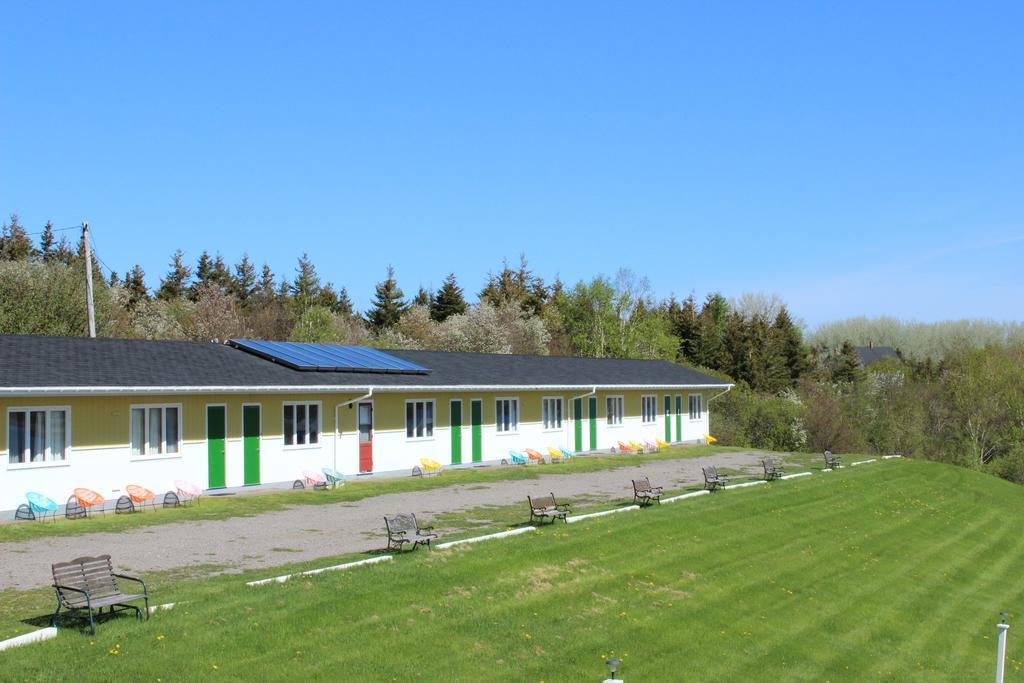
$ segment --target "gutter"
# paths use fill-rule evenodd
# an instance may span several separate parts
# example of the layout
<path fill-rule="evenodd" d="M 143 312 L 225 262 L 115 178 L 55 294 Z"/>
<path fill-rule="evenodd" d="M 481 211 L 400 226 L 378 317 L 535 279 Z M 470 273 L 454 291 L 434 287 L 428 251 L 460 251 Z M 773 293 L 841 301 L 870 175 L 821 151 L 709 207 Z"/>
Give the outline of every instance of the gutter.
<path fill-rule="evenodd" d="M 392 386 L 348 385 L 246 385 L 174 386 L 110 386 L 88 387 L 75 386 L 57 387 L 0 387 L 0 397 L 92 396 L 120 395 L 203 394 L 261 393 L 351 393 L 361 391 L 384 393 L 436 393 L 522 391 L 571 391 L 580 389 L 581 385 L 466 385 L 396 385 Z M 631 390 L 715 389 L 726 386 L 726 392 L 735 386 L 719 384 L 644 384 L 594 385 L 590 392 L 582 395 L 589 396 L 598 391 Z"/>
<path fill-rule="evenodd" d="M 726 389 L 707 400 L 708 405 L 715 399 L 729 392 L 735 385 L 729 384 Z"/>

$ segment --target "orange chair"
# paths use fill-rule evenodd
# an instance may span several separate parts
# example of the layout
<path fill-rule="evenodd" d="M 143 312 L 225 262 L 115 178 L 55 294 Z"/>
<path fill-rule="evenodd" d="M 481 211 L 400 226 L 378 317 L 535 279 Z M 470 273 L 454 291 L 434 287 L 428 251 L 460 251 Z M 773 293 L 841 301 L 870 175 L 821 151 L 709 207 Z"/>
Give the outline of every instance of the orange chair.
<path fill-rule="evenodd" d="M 125 490 L 130 499 L 141 509 L 148 502 L 153 505 L 155 500 L 155 493 L 148 489 L 139 485 L 133 484 L 125 486 Z"/>
<path fill-rule="evenodd" d="M 105 498 L 97 492 L 86 488 L 77 488 L 73 490 L 73 495 L 80 505 L 90 513 L 94 512 L 93 508 L 98 506 L 98 511 L 104 513 Z"/>
<path fill-rule="evenodd" d="M 529 459 L 533 461 L 537 461 L 541 463 L 545 463 L 545 456 L 539 452 L 533 449 L 527 448 L 525 451 Z"/>
<path fill-rule="evenodd" d="M 618 448 L 620 453 L 632 453 L 636 450 L 630 445 L 622 441 L 618 441 Z"/>

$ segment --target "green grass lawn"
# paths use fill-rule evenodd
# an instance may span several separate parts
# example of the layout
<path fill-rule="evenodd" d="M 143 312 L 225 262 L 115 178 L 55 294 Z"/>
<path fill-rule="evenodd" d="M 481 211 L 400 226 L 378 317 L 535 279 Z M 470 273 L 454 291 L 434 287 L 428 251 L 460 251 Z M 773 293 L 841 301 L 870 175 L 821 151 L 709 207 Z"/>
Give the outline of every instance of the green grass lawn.
<path fill-rule="evenodd" d="M 0 544 L 45 536 L 55 536 L 94 532 L 114 532 L 132 528 L 192 520 L 213 520 L 253 515 L 283 509 L 290 506 L 356 501 L 381 494 L 425 490 L 458 484 L 485 483 L 498 481 L 535 479 L 544 474 L 570 474 L 617 468 L 661 460 L 701 457 L 723 452 L 749 450 L 736 448 L 697 445 L 674 447 L 655 453 L 640 455 L 599 455 L 579 457 L 560 464 L 520 466 L 497 466 L 446 470 L 441 475 L 424 477 L 394 477 L 350 480 L 342 487 L 325 491 L 283 489 L 228 496 L 204 496 L 199 504 L 174 509 L 148 508 L 143 512 L 127 515 L 116 515 L 110 510 L 104 515 L 73 521 L 59 518 L 54 522 L 25 522 L 0 524 Z"/>
<path fill-rule="evenodd" d="M 266 573 L 168 582 L 160 586 L 155 602 L 181 601 L 178 607 L 141 624 L 125 617 L 102 624 L 96 638 L 65 628 L 57 639 L 0 654 L 0 680 L 50 681 L 74 675 L 81 679 L 146 681 L 267 679 L 540 681 L 601 680 L 606 657 L 620 657 L 625 680 L 983 680 L 991 677 L 995 654 L 995 622 L 1001 609 L 1018 615 L 1024 587 L 1019 579 L 1024 547 L 1018 521 L 1024 511 L 1024 489 L 989 476 L 933 462 L 891 461 L 723 493 L 570 525 L 549 526 L 533 534 L 445 551 L 417 552 L 387 563 L 256 588 L 243 583 Z M 1020 672 L 1022 660 L 1011 658 L 1009 672 Z"/>

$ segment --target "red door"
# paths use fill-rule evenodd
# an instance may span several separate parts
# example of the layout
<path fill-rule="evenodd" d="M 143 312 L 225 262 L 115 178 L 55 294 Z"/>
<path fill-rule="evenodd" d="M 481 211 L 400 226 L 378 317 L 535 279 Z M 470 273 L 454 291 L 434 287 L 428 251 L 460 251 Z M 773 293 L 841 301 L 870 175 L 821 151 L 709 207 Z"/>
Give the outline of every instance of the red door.
<path fill-rule="evenodd" d="M 372 448 L 373 430 L 373 403 L 360 403 L 358 407 L 359 456 L 359 472 L 372 472 L 373 468 Z"/>

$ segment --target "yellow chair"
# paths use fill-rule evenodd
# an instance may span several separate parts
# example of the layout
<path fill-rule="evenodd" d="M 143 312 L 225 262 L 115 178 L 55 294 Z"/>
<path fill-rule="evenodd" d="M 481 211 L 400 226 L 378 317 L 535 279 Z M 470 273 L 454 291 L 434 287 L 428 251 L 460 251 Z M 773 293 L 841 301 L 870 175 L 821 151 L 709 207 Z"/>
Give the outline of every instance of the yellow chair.
<path fill-rule="evenodd" d="M 705 441 L 707 445 L 713 444 L 717 442 L 717 441 L 718 440 L 709 434 L 704 435 Z"/>
<path fill-rule="evenodd" d="M 561 451 L 553 447 L 548 447 L 547 451 L 553 463 L 554 462 L 562 462 L 565 458 L 565 454 Z"/>
<path fill-rule="evenodd" d="M 425 473 L 430 474 L 438 473 L 441 471 L 442 467 L 441 463 L 428 458 L 420 458 L 419 461 Z"/>
<path fill-rule="evenodd" d="M 669 443 L 659 438 L 658 437 L 655 441 L 660 448 L 667 448 L 669 447 Z"/>
<path fill-rule="evenodd" d="M 629 444 L 637 453 L 645 453 L 645 446 L 635 441 L 630 441 Z"/>

